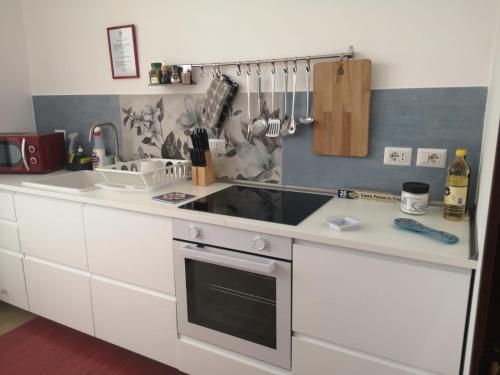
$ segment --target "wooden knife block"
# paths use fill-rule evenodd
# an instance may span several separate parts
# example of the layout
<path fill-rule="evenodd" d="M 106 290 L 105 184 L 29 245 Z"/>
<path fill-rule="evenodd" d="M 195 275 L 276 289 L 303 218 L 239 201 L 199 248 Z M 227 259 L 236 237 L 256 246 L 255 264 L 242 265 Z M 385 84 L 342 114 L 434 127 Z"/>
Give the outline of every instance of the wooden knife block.
<path fill-rule="evenodd" d="M 211 152 L 209 150 L 205 152 L 205 158 L 207 166 L 203 167 L 192 167 L 192 182 L 193 186 L 207 186 L 213 184 L 215 181 L 215 173 L 213 165 L 213 161 Z"/>

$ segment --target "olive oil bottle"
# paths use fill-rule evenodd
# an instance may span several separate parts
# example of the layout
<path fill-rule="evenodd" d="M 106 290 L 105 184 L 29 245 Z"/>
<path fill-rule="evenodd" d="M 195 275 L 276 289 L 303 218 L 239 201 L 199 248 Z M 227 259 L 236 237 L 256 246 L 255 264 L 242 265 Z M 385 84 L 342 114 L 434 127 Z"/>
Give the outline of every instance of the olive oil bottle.
<path fill-rule="evenodd" d="M 450 164 L 447 171 L 444 200 L 444 218 L 451 220 L 462 220 L 464 217 L 466 204 L 469 180 L 470 169 L 465 159 L 466 153 L 467 153 L 465 149 L 456 149 L 456 157 Z"/>

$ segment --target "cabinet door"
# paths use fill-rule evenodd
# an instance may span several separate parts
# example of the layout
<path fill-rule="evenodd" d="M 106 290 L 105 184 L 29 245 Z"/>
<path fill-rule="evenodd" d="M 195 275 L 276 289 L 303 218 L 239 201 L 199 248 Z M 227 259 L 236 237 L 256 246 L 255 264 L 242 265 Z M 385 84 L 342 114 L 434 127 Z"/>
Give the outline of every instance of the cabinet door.
<path fill-rule="evenodd" d="M 196 340 L 183 336 L 179 340 L 178 344 L 179 352 L 179 362 L 178 369 L 184 373 L 191 375 L 264 375 L 290 375 L 291 372 L 263 362 Z"/>
<path fill-rule="evenodd" d="M 82 204 L 73 202 L 40 197 L 16 194 L 15 202 L 18 220 L 21 248 L 22 252 L 43 259 L 84 270 L 88 269 L 87 264 L 82 212 Z"/>
<path fill-rule="evenodd" d="M 295 244 L 294 249 L 293 294 L 293 330 L 306 335 L 417 367 L 445 374 L 455 374 L 459 372 L 470 282 L 470 270 L 454 268 L 341 248 Z"/>
<path fill-rule="evenodd" d="M 173 295 L 175 294 L 171 226 L 171 221 L 167 218 L 128 211 L 94 206 L 84 206 L 84 212 L 85 230 L 89 264 L 92 273 Z"/>
<path fill-rule="evenodd" d="M 369 374 L 378 375 L 401 375 L 416 374 L 423 375 L 422 371 L 405 368 L 397 364 L 391 364 L 384 360 L 369 357 L 360 353 L 355 354 L 350 350 L 345 351 L 332 347 L 331 345 L 306 338 L 301 338 L 293 337 L 292 341 L 293 375 L 323 375 L 328 374 L 351 375 Z"/>
<path fill-rule="evenodd" d="M 176 305 L 174 297 L 169 297 L 125 284 L 107 281 L 93 276 L 92 283 L 92 294 L 95 328 L 96 337 L 133 351 L 166 364 L 173 367 L 177 367 L 177 340 Z"/>
<path fill-rule="evenodd" d="M 24 263 L 27 290 L 30 307 L 30 311 L 34 313 L 88 334 L 94 335 L 94 330 L 91 301 L 90 288 L 90 274 L 77 270 L 26 257 Z"/>
<path fill-rule="evenodd" d="M 14 205 L 13 194 L 9 192 L 0 191 L 0 219 L 2 219 L 12 221 L 16 221 L 16 215 Z"/>
<path fill-rule="evenodd" d="M 26 291 L 22 261 L 22 254 L 10 253 L 6 251 L 0 250 L 0 300 L 16 306 L 26 310 L 28 309 L 28 305 Z"/>
<path fill-rule="evenodd" d="M 17 223 L 3 220 L 0 219 L 0 249 L 3 249 L 18 252 L 20 251 L 19 238 L 18 234 Z"/>

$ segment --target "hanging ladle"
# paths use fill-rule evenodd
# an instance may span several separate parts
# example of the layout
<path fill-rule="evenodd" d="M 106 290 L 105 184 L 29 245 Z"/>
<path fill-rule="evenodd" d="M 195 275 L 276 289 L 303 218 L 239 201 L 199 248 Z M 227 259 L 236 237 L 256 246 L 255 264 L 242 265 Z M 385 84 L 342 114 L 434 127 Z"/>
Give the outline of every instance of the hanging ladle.
<path fill-rule="evenodd" d="M 288 129 L 288 135 L 291 135 L 295 134 L 296 130 L 295 109 L 296 88 L 297 76 L 297 63 L 295 59 L 294 64 L 294 66 L 292 70 L 292 85 L 293 83 L 292 90 L 292 112 Z"/>
<path fill-rule="evenodd" d="M 308 60 L 307 63 L 306 69 L 307 87 L 306 98 L 307 96 L 306 103 L 306 113 L 307 117 L 301 117 L 298 122 L 302 125 L 312 125 L 314 122 L 314 118 L 311 117 L 310 112 L 310 87 L 311 75 L 310 64 L 310 60 Z"/>
<path fill-rule="evenodd" d="M 288 83 L 288 61 L 285 61 L 285 66 L 283 70 L 284 72 L 284 92 L 283 99 L 284 97 L 283 117 L 281 121 L 281 135 L 288 135 L 288 131 L 291 120 L 287 115 L 287 105 Z"/>

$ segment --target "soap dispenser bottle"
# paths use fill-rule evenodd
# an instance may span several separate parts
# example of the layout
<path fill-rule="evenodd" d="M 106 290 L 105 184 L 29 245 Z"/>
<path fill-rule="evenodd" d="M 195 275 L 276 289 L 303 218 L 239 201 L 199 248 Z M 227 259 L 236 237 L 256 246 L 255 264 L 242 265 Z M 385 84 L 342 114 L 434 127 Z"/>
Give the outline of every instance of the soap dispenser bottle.
<path fill-rule="evenodd" d="M 105 149 L 103 140 L 102 135 L 102 130 L 99 126 L 94 129 L 94 144 L 92 154 L 92 163 L 93 169 L 100 168 L 104 166 L 105 153 Z"/>

